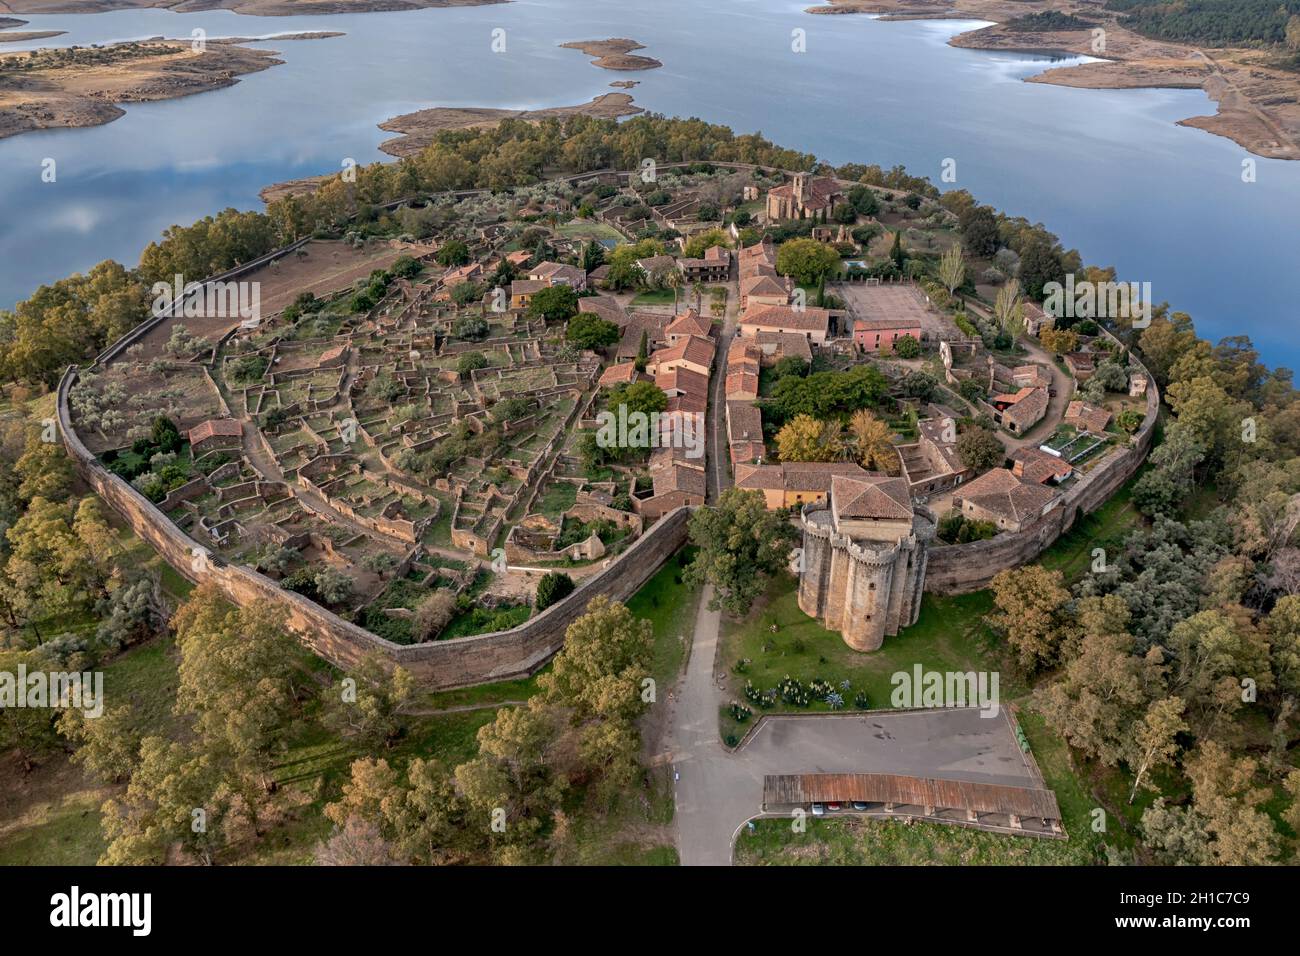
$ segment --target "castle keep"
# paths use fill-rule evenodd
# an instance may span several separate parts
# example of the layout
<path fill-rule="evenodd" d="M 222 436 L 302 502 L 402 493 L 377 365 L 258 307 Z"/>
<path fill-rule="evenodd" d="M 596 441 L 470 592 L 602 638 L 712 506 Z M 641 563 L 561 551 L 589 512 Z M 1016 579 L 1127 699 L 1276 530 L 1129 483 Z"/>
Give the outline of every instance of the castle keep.
<path fill-rule="evenodd" d="M 885 639 L 917 621 L 924 584 L 928 545 L 935 535 L 936 525 L 927 510 L 914 508 L 906 480 L 877 475 L 860 478 L 836 475 L 832 480 L 828 503 L 813 503 L 802 510 L 803 566 L 800 575 L 798 602 L 801 610 L 842 634 L 847 645 L 862 652 L 879 649 Z"/>

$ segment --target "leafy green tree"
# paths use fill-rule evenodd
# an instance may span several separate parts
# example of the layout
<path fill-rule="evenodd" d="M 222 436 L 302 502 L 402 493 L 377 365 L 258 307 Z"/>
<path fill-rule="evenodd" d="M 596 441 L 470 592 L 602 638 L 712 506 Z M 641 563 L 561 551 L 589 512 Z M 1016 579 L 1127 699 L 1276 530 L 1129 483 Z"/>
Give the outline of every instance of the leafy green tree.
<path fill-rule="evenodd" d="M 957 439 L 957 451 L 964 464 L 977 472 L 982 472 L 992 468 L 1001 466 L 1005 461 L 1007 454 L 1006 449 L 994 433 L 989 429 L 972 426 L 962 430 Z"/>
<path fill-rule="evenodd" d="M 959 228 L 964 248 L 969 256 L 981 258 L 989 258 L 995 254 L 999 246 L 999 236 L 996 218 L 992 207 L 976 205 L 964 210 L 959 216 Z"/>
<path fill-rule="evenodd" d="M 619 342 L 620 332 L 618 326 L 591 313 L 580 313 L 569 320 L 566 330 L 566 339 L 579 349 L 600 349 Z"/>
<path fill-rule="evenodd" d="M 903 359 L 915 359 L 919 357 L 921 353 L 921 347 L 919 342 L 912 336 L 907 333 L 895 339 L 893 343 L 893 350 L 896 355 Z"/>
<path fill-rule="evenodd" d="M 824 277 L 838 269 L 840 260 L 837 252 L 830 245 L 806 238 L 790 239 L 780 246 L 777 253 L 776 267 L 779 273 L 790 276 L 801 285 L 814 285 Z"/>
<path fill-rule="evenodd" d="M 470 252 L 466 243 L 462 241 L 453 239 L 446 242 L 435 252 L 435 260 L 441 265 L 448 267 L 458 267 L 468 264 L 470 260 Z"/>
<path fill-rule="evenodd" d="M 717 507 L 704 507 L 693 512 L 689 518 L 690 539 L 698 549 L 683 578 L 693 586 L 709 584 L 716 590 L 711 606 L 720 607 L 734 616 L 743 616 L 766 588 L 768 578 L 783 571 L 789 563 L 791 550 L 798 540 L 798 533 L 783 514 L 768 510 L 761 492 L 729 488 L 722 495 Z"/>
<path fill-rule="evenodd" d="M 414 677 L 403 667 L 386 668 L 382 657 L 377 651 L 366 655 L 355 669 L 342 679 L 322 689 L 321 697 L 324 725 L 340 735 L 371 747 L 392 745 L 405 732 L 403 710 L 413 699 L 417 690 Z"/>
<path fill-rule="evenodd" d="M 1064 586 L 1061 571 L 1050 571 L 1038 565 L 1027 565 L 1016 569 L 999 572 L 991 582 L 995 611 L 986 618 L 991 627 L 1004 635 L 1022 668 L 1029 672 L 1055 661 L 1063 641 L 1068 640 L 1070 625 L 1066 607 L 1072 596 Z"/>
<path fill-rule="evenodd" d="M 566 321 L 578 314 L 578 294 L 574 289 L 566 285 L 554 285 L 539 290 L 529 302 L 528 313 L 532 318 L 539 318 L 552 322 Z"/>

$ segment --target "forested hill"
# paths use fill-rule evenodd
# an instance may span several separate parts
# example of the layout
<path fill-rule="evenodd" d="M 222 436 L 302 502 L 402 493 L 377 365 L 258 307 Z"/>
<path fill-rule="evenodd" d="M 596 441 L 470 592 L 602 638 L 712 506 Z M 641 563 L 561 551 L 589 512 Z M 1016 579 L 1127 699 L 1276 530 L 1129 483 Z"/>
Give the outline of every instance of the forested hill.
<path fill-rule="evenodd" d="M 1109 0 L 1105 8 L 1120 14 L 1124 26 L 1151 38 L 1217 47 L 1228 46 L 1271 46 L 1286 44 L 1293 49 L 1300 48 L 1300 0 L 1181 0 L 1171 3 L 1160 0 Z"/>

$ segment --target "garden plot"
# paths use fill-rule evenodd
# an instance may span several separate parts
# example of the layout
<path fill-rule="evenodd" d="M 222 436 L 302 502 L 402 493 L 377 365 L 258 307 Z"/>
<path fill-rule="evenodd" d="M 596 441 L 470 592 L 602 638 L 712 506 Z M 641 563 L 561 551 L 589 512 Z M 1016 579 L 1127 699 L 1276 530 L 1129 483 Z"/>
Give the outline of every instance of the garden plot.
<path fill-rule="evenodd" d="M 1095 456 L 1110 444 L 1110 436 L 1098 435 L 1085 430 L 1080 431 L 1069 425 L 1061 425 L 1047 441 L 1040 446 L 1044 450 L 1056 455 L 1071 465 L 1077 467 Z"/>

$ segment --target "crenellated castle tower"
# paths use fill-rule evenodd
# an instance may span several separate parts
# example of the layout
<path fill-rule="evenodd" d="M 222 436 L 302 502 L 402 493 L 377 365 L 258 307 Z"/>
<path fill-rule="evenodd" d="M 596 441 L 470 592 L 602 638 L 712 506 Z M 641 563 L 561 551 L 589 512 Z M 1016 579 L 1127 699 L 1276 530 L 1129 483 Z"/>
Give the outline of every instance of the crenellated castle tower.
<path fill-rule="evenodd" d="M 915 509 L 905 480 L 877 475 L 866 479 L 834 476 L 828 503 L 807 505 L 802 512 L 803 546 L 798 601 L 800 608 L 832 630 L 839 630 L 848 646 L 863 652 L 879 649 L 885 639 L 917 620 L 923 591 L 928 547 L 937 527 L 927 509 Z"/>

